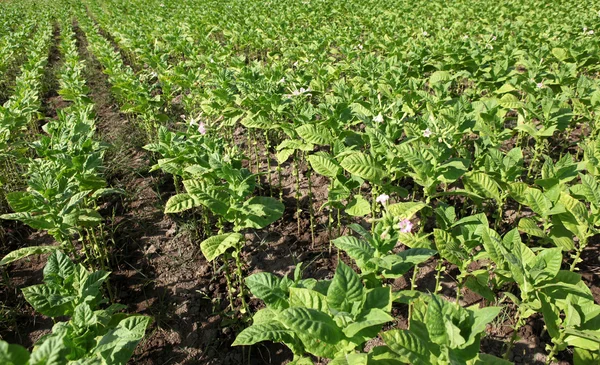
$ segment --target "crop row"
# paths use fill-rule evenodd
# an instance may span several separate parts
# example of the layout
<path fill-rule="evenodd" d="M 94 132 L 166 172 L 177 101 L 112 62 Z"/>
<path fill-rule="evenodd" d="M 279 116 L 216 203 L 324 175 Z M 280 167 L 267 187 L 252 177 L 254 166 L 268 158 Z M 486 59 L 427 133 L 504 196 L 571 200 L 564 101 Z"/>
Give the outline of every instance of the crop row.
<path fill-rule="evenodd" d="M 57 111 L 57 116 L 42 127 L 43 133 L 37 136 L 37 140 L 26 145 L 33 149 L 35 157 L 26 159 L 27 179 L 27 190 L 8 193 L 6 197 L 14 213 L 1 215 L 3 219 L 18 220 L 35 229 L 48 231 L 60 245 L 26 247 L 12 252 L 3 258 L 0 265 L 5 265 L 33 254 L 52 252 L 44 270 L 44 284 L 23 288 L 25 298 L 37 312 L 52 318 L 70 317 L 67 322 L 57 322 L 49 335 L 42 337 L 35 345 L 31 354 L 25 348 L 0 342 L 0 358 L 15 364 L 66 364 L 70 361 L 90 363 L 105 362 L 113 364 L 123 364 L 127 362 L 137 344 L 141 340 L 150 321 L 150 317 L 120 313 L 126 306 L 114 304 L 105 309 L 100 307 L 109 300 L 102 295 L 102 286 L 109 275 L 108 269 L 110 259 L 102 228 L 103 219 L 97 211 L 97 202 L 103 195 L 120 192 L 106 187 L 106 182 L 102 176 L 104 145 L 95 140 L 95 121 L 94 106 L 89 97 L 84 75 L 85 64 L 79 57 L 79 51 L 68 10 L 59 17 L 62 33 L 58 48 L 64 60 L 59 73 L 59 94 L 69 105 Z M 71 254 L 82 263 L 74 264 L 67 254 Z M 39 57 L 47 59 L 48 47 Z M 83 264 L 98 270 L 88 272 Z"/>

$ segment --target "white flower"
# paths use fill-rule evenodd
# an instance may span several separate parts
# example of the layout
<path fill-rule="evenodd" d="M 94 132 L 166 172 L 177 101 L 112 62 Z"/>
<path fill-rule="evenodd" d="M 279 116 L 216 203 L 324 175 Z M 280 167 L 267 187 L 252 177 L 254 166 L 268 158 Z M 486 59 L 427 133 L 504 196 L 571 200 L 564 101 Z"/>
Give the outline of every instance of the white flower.
<path fill-rule="evenodd" d="M 312 95 L 308 93 L 311 91 L 310 88 L 304 88 L 302 87 L 298 90 L 293 90 L 291 94 L 287 94 L 284 96 L 298 96 L 302 94 Z"/>
<path fill-rule="evenodd" d="M 374 116 L 373 121 L 377 123 L 383 123 L 384 119 L 381 113 L 380 113 L 375 117 Z"/>
<path fill-rule="evenodd" d="M 589 30 L 588 33 L 588 35 L 593 35 L 594 34 L 594 30 Z"/>
<path fill-rule="evenodd" d="M 587 32 L 588 28 L 587 27 L 583 27 L 583 32 Z"/>
<path fill-rule="evenodd" d="M 488 45 L 488 48 L 491 50 L 493 50 L 493 46 L 492 45 Z"/>
<path fill-rule="evenodd" d="M 283 77 L 277 82 L 280 83 L 285 83 L 285 81 L 286 81 L 284 77 Z"/>
<path fill-rule="evenodd" d="M 386 194 L 385 193 L 380 195 L 376 198 L 376 202 L 378 203 L 382 203 L 380 204 L 385 205 L 387 201 L 388 201 L 390 197 Z"/>
<path fill-rule="evenodd" d="M 538 88 L 540 89 L 544 87 L 544 86 L 543 82 L 540 82 L 536 84 L 537 88 Z"/>
<path fill-rule="evenodd" d="M 465 35 L 462 37 L 464 41 L 465 40 L 466 40 L 470 37 L 467 35 Z"/>
<path fill-rule="evenodd" d="M 298 61 L 297 61 L 295 62 L 294 62 L 292 66 L 295 67 L 299 66 L 298 65 Z"/>
<path fill-rule="evenodd" d="M 423 36 L 427 37 L 429 35 L 427 31 L 423 31 L 423 34 L 422 32 Z"/>
<path fill-rule="evenodd" d="M 497 38 L 494 34 L 491 39 L 492 41 L 496 41 L 497 39 Z"/>
<path fill-rule="evenodd" d="M 423 136 L 427 138 L 431 136 L 432 134 L 431 130 L 428 128 L 423 131 Z"/>
<path fill-rule="evenodd" d="M 401 233 L 410 233 L 413 227 L 413 225 L 411 221 L 407 219 L 404 219 L 400 221 L 398 225 L 399 228 Z"/>
<path fill-rule="evenodd" d="M 206 129 L 206 125 L 202 122 L 200 122 L 198 126 L 198 132 L 202 134 L 203 135 L 205 135 L 207 131 Z"/>
<path fill-rule="evenodd" d="M 161 3 L 160 6 L 160 7 L 164 7 L 165 5 Z"/>
<path fill-rule="evenodd" d="M 359 44 L 358 47 L 361 51 L 363 49 L 363 45 L 361 44 Z"/>
<path fill-rule="evenodd" d="M 214 63 L 214 61 L 212 57 L 210 59 L 210 63 Z"/>

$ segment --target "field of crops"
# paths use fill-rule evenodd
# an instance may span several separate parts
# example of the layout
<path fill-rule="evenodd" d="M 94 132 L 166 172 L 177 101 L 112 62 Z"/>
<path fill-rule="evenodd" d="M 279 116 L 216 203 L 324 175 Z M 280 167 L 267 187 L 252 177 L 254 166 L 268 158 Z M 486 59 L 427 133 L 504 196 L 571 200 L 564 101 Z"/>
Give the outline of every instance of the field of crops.
<path fill-rule="evenodd" d="M 0 365 L 321 364 L 325 365 L 600 364 L 600 4 L 591 0 L 422 1 L 390 0 L 219 1 L 215 0 L 7 0 L 0 5 Z"/>

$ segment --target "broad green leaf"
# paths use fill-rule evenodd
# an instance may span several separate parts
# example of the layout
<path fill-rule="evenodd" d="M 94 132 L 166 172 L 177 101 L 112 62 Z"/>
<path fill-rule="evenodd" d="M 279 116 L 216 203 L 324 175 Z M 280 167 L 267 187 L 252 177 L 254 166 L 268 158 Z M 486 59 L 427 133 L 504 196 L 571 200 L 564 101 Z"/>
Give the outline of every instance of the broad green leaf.
<path fill-rule="evenodd" d="M 341 169 L 333 160 L 327 157 L 321 155 L 315 154 L 316 155 L 311 155 L 307 157 L 308 160 L 313 170 L 319 174 L 327 177 L 334 178 L 340 173 Z"/>
<path fill-rule="evenodd" d="M 283 215 L 284 209 L 284 205 L 277 199 L 269 197 L 256 196 L 244 202 L 244 207 L 247 213 L 248 213 L 242 223 L 241 228 L 253 228 L 260 229 L 269 225 L 279 219 Z"/>
<path fill-rule="evenodd" d="M 200 244 L 202 253 L 208 261 L 212 261 L 216 258 L 224 253 L 230 248 L 235 247 L 243 237 L 240 233 L 227 233 L 225 234 L 213 236 L 205 240 Z"/>
<path fill-rule="evenodd" d="M 231 346 L 252 345 L 264 341 L 282 342 L 289 346 L 292 351 L 297 354 L 301 354 L 303 352 L 303 348 L 298 338 L 295 336 L 293 331 L 288 329 L 282 324 L 274 320 L 271 323 L 255 324 L 245 329 L 241 333 L 240 332 Z"/>
<path fill-rule="evenodd" d="M 370 213 L 371 213 L 371 204 L 365 199 L 360 195 L 355 195 L 353 199 L 347 204 L 345 211 L 348 215 L 356 217 L 362 217 Z"/>
<path fill-rule="evenodd" d="M 436 71 L 430 76 L 429 80 L 429 84 L 434 85 L 442 82 L 446 82 L 450 80 L 451 80 L 451 74 L 447 71 Z"/>
<path fill-rule="evenodd" d="M 385 323 L 393 321 L 394 317 L 382 310 L 377 308 L 373 308 L 356 320 L 356 322 L 352 323 L 343 329 L 344 334 L 349 338 L 353 337 L 361 331 L 365 329 L 370 327 L 383 325 Z"/>
<path fill-rule="evenodd" d="M 280 285 L 281 279 L 270 273 L 259 273 L 248 276 L 245 281 L 252 294 L 264 301 L 267 306 L 272 306 L 276 309 L 288 308 L 288 293 L 281 288 Z"/>
<path fill-rule="evenodd" d="M 522 104 L 520 100 L 515 96 L 511 94 L 507 94 L 503 95 L 499 102 L 499 103 L 503 108 L 510 109 L 517 109 L 522 107 Z"/>
<path fill-rule="evenodd" d="M 352 174 L 369 181 L 376 183 L 380 181 L 386 175 L 382 167 L 370 156 L 360 152 L 356 152 L 347 156 L 342 160 L 341 165 L 345 170 Z"/>
<path fill-rule="evenodd" d="M 491 178 L 485 173 L 479 172 L 474 172 L 464 176 L 462 180 L 466 190 L 470 191 L 476 194 L 490 199 L 494 199 L 498 204 L 501 202 L 500 194 L 500 190 L 498 184 Z"/>
<path fill-rule="evenodd" d="M 363 299 L 363 285 L 358 275 L 349 267 L 340 261 L 337 266 L 335 274 L 327 293 L 327 299 L 329 306 L 337 310 L 350 313 L 355 302 L 361 302 Z"/>
<path fill-rule="evenodd" d="M 392 204 L 387 207 L 387 212 L 393 216 L 402 219 L 410 219 L 418 212 L 428 206 L 424 203 L 420 202 L 401 202 L 399 203 Z"/>
<path fill-rule="evenodd" d="M 333 240 L 332 242 L 335 246 L 344 251 L 353 259 L 356 261 L 358 266 L 362 270 L 366 262 L 373 257 L 374 252 L 375 254 L 375 249 L 369 245 L 366 241 L 360 240 L 358 238 L 350 236 L 343 236 Z"/>
<path fill-rule="evenodd" d="M 11 252 L 5 256 L 0 262 L 0 266 L 6 265 L 31 255 L 38 254 L 43 254 L 56 251 L 60 247 L 56 246 L 36 246 L 34 247 L 25 247 Z"/>
<path fill-rule="evenodd" d="M 329 313 L 329 307 L 327 301 L 327 297 L 320 293 L 313 290 L 302 288 L 289 288 L 289 303 L 290 307 L 303 307 L 320 311 L 325 313 Z"/>
<path fill-rule="evenodd" d="M 308 337 L 316 339 L 328 344 L 335 344 L 341 340 L 344 336 L 341 330 L 329 315 L 314 309 L 298 307 L 292 307 L 285 310 L 278 315 L 277 319 L 287 327 L 291 329 L 297 334 L 301 334 Z"/>
<path fill-rule="evenodd" d="M 192 195 L 186 193 L 182 193 L 171 197 L 167 202 L 165 206 L 165 210 L 164 213 L 176 213 L 191 209 L 200 206 L 200 201 Z"/>
<path fill-rule="evenodd" d="M 433 294 L 427 308 L 425 324 L 431 340 L 438 345 L 448 345 L 450 340 L 445 324 L 444 311 L 444 303 L 441 299 L 434 295 Z"/>
<path fill-rule="evenodd" d="M 331 143 L 332 139 L 331 133 L 329 131 L 326 127 L 320 125 L 310 124 L 306 124 L 296 128 L 296 131 L 301 138 L 310 143 L 317 145 L 328 145 Z"/>
<path fill-rule="evenodd" d="M 398 355 L 399 359 L 404 362 L 415 365 L 430 365 L 430 352 L 428 349 L 428 344 L 424 342 L 412 332 L 405 330 L 395 329 L 380 334 L 386 344 L 394 353 Z"/>
<path fill-rule="evenodd" d="M 533 219 L 529 218 L 521 218 L 518 225 L 518 229 L 523 232 L 529 235 L 542 238 L 546 236 L 544 232 L 541 228 L 539 228 L 537 224 Z"/>
<path fill-rule="evenodd" d="M 19 345 L 13 344 L 8 344 L 7 342 L 0 340 L 0 364 L 9 365 L 26 365 L 29 360 L 30 355 L 28 351 L 23 347 Z"/>
<path fill-rule="evenodd" d="M 109 330 L 104 336 L 100 338 L 97 345 L 92 351 L 99 354 L 106 363 L 123 365 L 128 362 L 138 344 L 145 335 L 146 329 L 151 322 L 151 318 L 146 316 L 138 315 L 133 315 L 120 321 L 115 328 Z"/>

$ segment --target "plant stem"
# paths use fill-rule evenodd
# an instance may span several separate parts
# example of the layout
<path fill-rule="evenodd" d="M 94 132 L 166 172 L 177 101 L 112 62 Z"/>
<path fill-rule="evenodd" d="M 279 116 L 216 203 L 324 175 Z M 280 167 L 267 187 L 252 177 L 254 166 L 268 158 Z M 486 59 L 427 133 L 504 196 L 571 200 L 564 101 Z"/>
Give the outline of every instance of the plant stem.
<path fill-rule="evenodd" d="M 296 182 L 296 190 L 295 194 L 296 202 L 297 227 L 297 232 L 299 236 L 300 234 L 300 215 L 301 211 L 300 204 L 300 199 L 301 195 L 300 190 L 300 179 L 299 168 L 298 153 L 296 150 L 294 153 L 294 166 Z"/>
<path fill-rule="evenodd" d="M 226 255 L 224 259 L 225 276 L 226 280 L 228 297 L 229 302 L 229 306 L 232 311 L 234 311 L 234 302 L 232 294 L 233 288 L 232 289 L 231 278 L 231 274 L 229 266 L 229 255 Z"/>
<path fill-rule="evenodd" d="M 236 264 L 238 284 L 239 288 L 238 289 L 239 294 L 238 294 L 241 299 L 242 303 L 242 313 L 246 314 L 249 313 L 247 304 L 245 298 L 245 289 L 243 281 L 242 265 L 241 258 L 241 244 L 240 247 L 237 247 L 234 256 Z"/>
<path fill-rule="evenodd" d="M 268 130 L 264 130 L 265 144 L 265 155 L 267 162 L 267 170 L 268 180 L 270 195 L 272 198 L 273 194 L 272 183 L 270 165 L 270 158 L 269 154 L 270 146 L 270 141 L 268 135 Z"/>
<path fill-rule="evenodd" d="M 440 259 L 438 259 L 436 267 L 436 281 L 434 290 L 434 294 L 437 294 L 440 285 L 441 273 L 443 266 L 443 261 Z"/>
<path fill-rule="evenodd" d="M 522 317 L 520 311 L 518 311 L 517 314 L 517 320 L 513 329 L 513 333 L 512 335 L 506 351 L 505 352 L 503 356 L 503 359 L 508 360 L 511 351 L 518 336 L 518 332 L 520 328 L 523 324 Z"/>
<path fill-rule="evenodd" d="M 419 269 L 418 265 L 415 265 L 413 269 L 413 274 L 411 280 L 411 291 L 416 289 L 417 285 L 416 284 L 417 275 L 419 271 Z M 408 324 L 410 330 L 410 324 L 412 316 L 413 308 L 413 304 L 411 303 L 409 304 L 408 313 Z"/>
<path fill-rule="evenodd" d="M 311 247 L 314 248 L 315 241 L 314 224 L 314 217 L 313 202 L 311 174 L 311 169 L 310 164 L 307 164 L 307 169 L 308 189 L 309 211 L 309 216 L 311 235 Z"/>
<path fill-rule="evenodd" d="M 559 336 L 559 337 L 556 341 L 552 341 L 554 344 L 552 348 L 550 353 L 548 355 L 546 361 L 546 365 L 550 365 L 556 354 L 557 354 L 559 345 L 563 343 L 564 339 L 566 333 L 562 330 Z"/>

